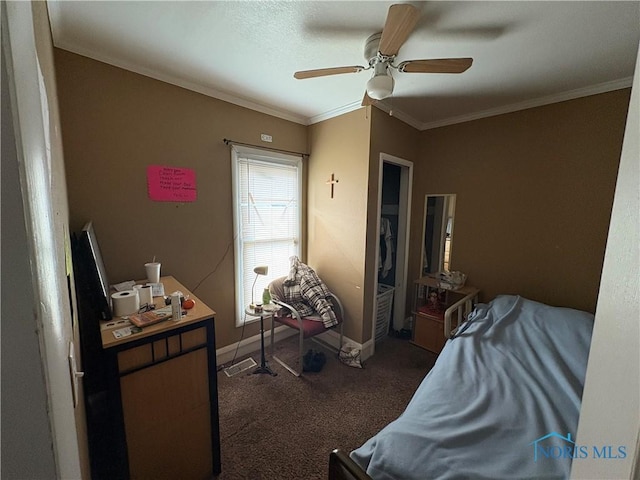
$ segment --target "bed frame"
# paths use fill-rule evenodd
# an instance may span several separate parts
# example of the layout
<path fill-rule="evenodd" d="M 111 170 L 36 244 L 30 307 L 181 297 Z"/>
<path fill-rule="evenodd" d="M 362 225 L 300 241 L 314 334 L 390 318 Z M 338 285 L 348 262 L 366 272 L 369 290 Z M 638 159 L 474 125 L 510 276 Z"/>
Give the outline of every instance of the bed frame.
<path fill-rule="evenodd" d="M 433 276 L 423 276 L 415 281 L 415 291 L 413 299 L 412 311 L 414 315 L 421 315 L 418 312 L 421 298 L 426 298 L 426 291 L 424 297 L 421 293 L 425 288 L 427 292 L 433 290 L 443 291 L 444 290 L 459 295 L 459 299 L 447 307 L 442 317 L 443 323 L 443 334 L 445 339 L 448 339 L 455 335 L 456 330 L 462 325 L 478 302 L 479 289 L 469 285 L 465 285 L 455 289 L 447 287 L 437 278 Z"/>
<path fill-rule="evenodd" d="M 331 452 L 329 460 L 329 480 L 372 480 L 370 476 L 344 452 L 338 449 L 336 449 Z"/>
<path fill-rule="evenodd" d="M 466 287 L 462 298 L 447 308 L 444 315 L 443 333 L 446 339 L 449 339 L 454 336 L 462 325 L 467 319 L 468 315 L 472 312 L 475 306 L 478 302 L 479 289 L 472 287 Z M 456 318 L 455 327 L 453 327 L 452 318 Z"/>

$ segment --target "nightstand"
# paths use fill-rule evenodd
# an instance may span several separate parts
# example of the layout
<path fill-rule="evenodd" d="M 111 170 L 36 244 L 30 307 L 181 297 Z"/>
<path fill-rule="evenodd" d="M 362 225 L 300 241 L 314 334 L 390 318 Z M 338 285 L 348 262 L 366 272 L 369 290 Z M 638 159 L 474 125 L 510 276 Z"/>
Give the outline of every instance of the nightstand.
<path fill-rule="evenodd" d="M 440 353 L 446 341 L 450 336 L 452 331 L 464 321 L 478 299 L 479 289 L 470 285 L 466 285 L 455 290 L 442 288 L 437 279 L 432 277 L 422 277 L 414 282 L 414 293 L 412 309 L 413 321 L 412 338 L 411 343 L 435 353 Z"/>
<path fill-rule="evenodd" d="M 255 310 L 259 307 L 251 306 L 245 307 L 245 313 L 251 316 L 260 318 L 260 329 L 261 351 L 261 364 L 255 369 L 253 373 L 256 374 L 266 373 L 272 376 L 277 376 L 277 373 L 273 372 L 268 365 L 265 357 L 264 334 L 264 318 L 270 318 L 273 323 L 273 316 L 276 309 L 275 305 L 271 304 L 267 305 L 261 306 L 259 310 Z"/>

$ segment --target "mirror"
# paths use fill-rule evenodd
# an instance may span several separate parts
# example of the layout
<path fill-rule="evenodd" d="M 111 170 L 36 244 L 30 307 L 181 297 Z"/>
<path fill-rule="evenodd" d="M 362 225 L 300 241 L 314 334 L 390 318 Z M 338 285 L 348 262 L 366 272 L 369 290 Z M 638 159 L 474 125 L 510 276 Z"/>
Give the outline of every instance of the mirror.
<path fill-rule="evenodd" d="M 450 271 L 456 194 L 446 194 L 444 195 L 425 195 L 422 252 L 421 258 L 422 262 L 421 271 L 423 275 L 434 274 L 441 271 Z"/>

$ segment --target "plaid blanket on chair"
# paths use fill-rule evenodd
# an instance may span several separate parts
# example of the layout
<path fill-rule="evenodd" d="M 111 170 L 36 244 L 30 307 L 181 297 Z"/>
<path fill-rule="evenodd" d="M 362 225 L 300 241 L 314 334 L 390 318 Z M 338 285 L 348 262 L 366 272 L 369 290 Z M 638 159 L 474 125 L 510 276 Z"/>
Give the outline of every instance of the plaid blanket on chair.
<path fill-rule="evenodd" d="M 320 316 L 326 329 L 339 324 L 338 320 L 327 298 L 330 292 L 326 286 L 312 268 L 301 262 L 297 256 L 290 257 L 291 266 L 289 274 L 283 283 L 285 299 L 285 302 L 291 305 L 299 312 L 301 316 L 309 316 L 317 312 Z"/>

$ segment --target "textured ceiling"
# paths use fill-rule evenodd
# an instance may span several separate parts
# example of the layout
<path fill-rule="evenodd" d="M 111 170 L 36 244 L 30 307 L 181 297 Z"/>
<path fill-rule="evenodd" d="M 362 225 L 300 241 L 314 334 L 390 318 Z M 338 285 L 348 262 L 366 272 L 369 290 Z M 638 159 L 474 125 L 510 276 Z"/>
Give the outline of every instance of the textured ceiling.
<path fill-rule="evenodd" d="M 360 107 L 370 71 L 301 80 L 293 79 L 294 71 L 348 65 L 367 65 L 363 55 L 365 41 L 371 34 L 381 31 L 391 2 L 381 1 L 178 1 L 48 1 L 55 46 L 231 102 L 307 125 Z M 377 105 L 420 130 L 630 86 L 640 37 L 640 2 L 578 1 L 527 2 L 523 1 L 481 2 L 436 1 L 411 3 L 421 10 L 419 23 L 399 52 L 398 60 L 431 58 L 474 57 L 473 67 L 461 74 L 394 73 L 396 84 L 393 96 Z"/>

